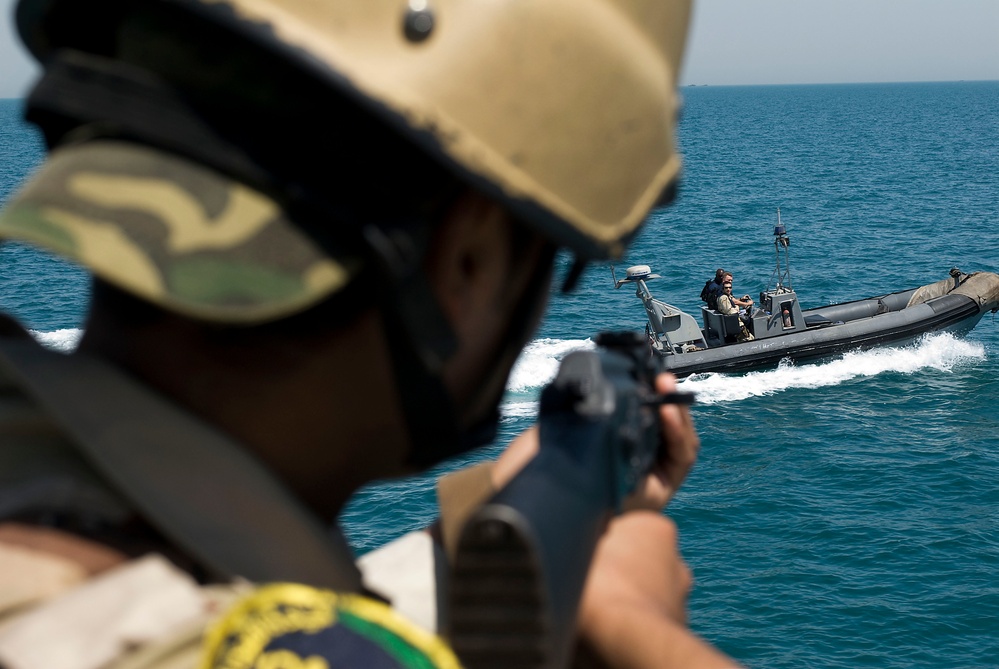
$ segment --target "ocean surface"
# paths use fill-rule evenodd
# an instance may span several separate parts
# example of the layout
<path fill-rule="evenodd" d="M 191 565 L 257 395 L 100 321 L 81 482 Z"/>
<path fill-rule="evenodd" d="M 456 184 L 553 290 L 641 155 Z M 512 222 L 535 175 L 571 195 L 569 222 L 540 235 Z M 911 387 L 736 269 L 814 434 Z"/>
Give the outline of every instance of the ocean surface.
<path fill-rule="evenodd" d="M 699 395 L 693 410 L 703 443 L 700 461 L 668 512 L 680 526 L 682 550 L 697 579 L 690 601 L 691 623 L 699 633 L 750 667 L 999 668 L 999 322 L 988 314 L 966 339 L 932 335 L 909 347 L 850 354 L 829 361 L 734 376 L 701 375 L 681 383 Z M 791 239 L 791 278 L 806 307 L 890 292 L 943 279 L 951 267 L 999 272 L 999 82 L 683 88 L 686 104 L 679 135 L 686 168 L 680 198 L 672 208 L 655 213 L 617 271 L 633 264 L 648 264 L 664 278 L 649 285 L 656 296 L 698 314 L 698 291 L 717 266 L 735 271 L 736 292 L 755 294 L 766 286 L 773 270 L 772 230 L 778 206 Z M 434 475 L 459 464 L 489 456 L 533 421 L 539 389 L 552 377 L 562 356 L 602 329 L 643 328 L 643 311 L 632 290 L 614 290 L 609 265 L 591 266 L 576 294 L 553 295 L 550 313 L 508 382 L 500 443 L 420 478 L 373 486 L 356 495 L 341 522 L 359 553 L 431 521 L 434 515 Z M 0 247 L 0 308 L 15 313 L 47 345 L 69 350 L 78 338 L 88 296 L 87 277 L 74 267 L 17 244 Z M 43 159 L 41 141 L 20 119 L 20 101 L 0 101 L 0 201 Z"/>

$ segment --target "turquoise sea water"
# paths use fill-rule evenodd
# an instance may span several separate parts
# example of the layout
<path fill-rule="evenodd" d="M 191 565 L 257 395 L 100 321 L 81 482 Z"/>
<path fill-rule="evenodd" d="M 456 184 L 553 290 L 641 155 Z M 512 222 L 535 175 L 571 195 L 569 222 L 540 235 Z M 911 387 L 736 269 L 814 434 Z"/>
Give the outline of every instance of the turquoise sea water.
<path fill-rule="evenodd" d="M 966 339 L 932 336 L 910 347 L 851 354 L 830 361 L 736 376 L 702 375 L 682 382 L 700 396 L 694 411 L 703 443 L 701 460 L 668 512 L 680 525 L 683 551 L 696 576 L 690 620 L 698 632 L 741 661 L 753 667 L 909 667 L 960 668 L 999 666 L 999 326 L 989 314 Z M 778 205 L 790 235 L 794 284 L 807 307 L 915 286 L 944 278 L 950 267 L 999 272 L 999 82 L 962 83 L 688 88 L 680 139 L 687 167 L 677 205 L 654 214 L 618 271 L 631 264 L 648 264 L 665 278 L 649 285 L 657 296 L 696 313 L 699 289 L 717 266 L 735 271 L 736 292 L 756 293 L 766 285 L 773 268 L 772 227 Z M 602 328 L 643 328 L 641 306 L 630 290 L 614 291 L 608 266 L 593 266 L 574 295 L 554 295 L 548 319 L 514 370 L 504 408 L 501 443 L 532 423 L 539 388 L 552 376 L 560 358 Z M 87 296 L 87 279 L 79 270 L 18 245 L 0 247 L 0 308 L 14 312 L 49 345 L 69 348 L 78 336 Z M 433 475 L 371 487 L 356 496 L 342 523 L 360 553 L 433 519 Z M 0 200 L 43 158 L 39 139 L 18 121 L 20 102 L 0 100 Z M 486 457 L 496 446 L 462 460 Z"/>

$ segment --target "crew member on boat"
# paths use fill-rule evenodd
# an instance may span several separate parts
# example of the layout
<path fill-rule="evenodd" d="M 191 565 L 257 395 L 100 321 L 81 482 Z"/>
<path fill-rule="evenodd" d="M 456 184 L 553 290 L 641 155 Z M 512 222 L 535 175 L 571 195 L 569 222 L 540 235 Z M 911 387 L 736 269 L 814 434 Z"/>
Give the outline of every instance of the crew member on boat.
<path fill-rule="evenodd" d="M 718 296 L 721 294 L 725 276 L 731 276 L 722 268 L 718 268 L 714 276 L 706 282 L 704 287 L 701 292 L 700 297 L 707 305 L 708 309 L 715 309 Z"/>
<path fill-rule="evenodd" d="M 733 315 L 738 314 L 740 317 L 740 333 L 737 338 L 737 341 L 752 341 L 754 337 L 747 327 L 750 317 L 750 311 L 754 303 L 752 299 L 747 295 L 742 298 L 737 298 L 732 295 L 732 282 L 726 281 L 723 285 L 723 290 L 716 303 L 716 310 L 723 315 Z"/>

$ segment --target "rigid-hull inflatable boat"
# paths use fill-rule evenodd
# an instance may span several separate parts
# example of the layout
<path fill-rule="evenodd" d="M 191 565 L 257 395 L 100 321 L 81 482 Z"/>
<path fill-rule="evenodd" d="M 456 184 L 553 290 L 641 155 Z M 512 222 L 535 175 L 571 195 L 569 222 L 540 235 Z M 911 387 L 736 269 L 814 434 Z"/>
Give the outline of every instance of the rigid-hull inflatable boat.
<path fill-rule="evenodd" d="M 644 306 L 648 320 L 646 331 L 654 351 L 661 356 L 664 367 L 681 377 L 704 372 L 739 372 L 775 366 L 782 360 L 802 361 L 818 359 L 850 350 L 909 343 L 926 333 L 937 332 L 968 333 L 986 313 L 999 311 L 999 275 L 989 272 L 964 273 L 954 267 L 947 279 L 908 290 L 817 308 L 802 309 L 797 295 L 791 286 L 789 268 L 781 263 L 781 250 L 786 254 L 787 244 L 783 226 L 775 228 L 777 254 L 776 285 L 760 293 L 760 301 L 742 315 L 724 315 L 702 306 L 702 326 L 693 317 L 677 308 L 653 297 L 646 282 L 658 277 L 646 264 L 628 268 L 626 278 L 616 281 L 616 287 L 632 283 Z M 749 341 L 738 341 L 743 323 L 754 338 Z"/>

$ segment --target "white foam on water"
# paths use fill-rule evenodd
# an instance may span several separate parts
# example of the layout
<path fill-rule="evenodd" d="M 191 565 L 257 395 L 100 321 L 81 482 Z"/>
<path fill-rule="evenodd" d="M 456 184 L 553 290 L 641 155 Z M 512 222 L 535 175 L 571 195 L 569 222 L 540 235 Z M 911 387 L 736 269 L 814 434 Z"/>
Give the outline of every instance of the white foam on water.
<path fill-rule="evenodd" d="M 585 349 L 593 349 L 595 345 L 590 339 L 580 340 L 564 340 L 545 338 L 530 342 L 518 358 L 511 372 L 506 388 L 508 395 L 499 409 L 504 420 L 523 418 L 532 418 L 537 415 L 538 409 L 537 397 L 541 388 L 554 379 L 561 361 L 571 351 Z"/>
<path fill-rule="evenodd" d="M 697 403 L 704 405 L 742 400 L 753 397 L 770 395 L 796 388 L 817 388 L 835 386 L 860 377 L 868 377 L 890 372 L 910 374 L 926 368 L 949 372 L 959 363 L 985 359 L 985 350 L 983 344 L 958 338 L 948 333 L 926 335 L 911 346 L 896 348 L 886 347 L 867 351 L 849 352 L 839 358 L 819 363 L 796 365 L 785 361 L 775 369 L 735 375 L 709 373 L 696 375 L 680 381 L 680 389 L 697 393 Z M 539 339 L 529 344 L 515 365 L 506 390 L 519 396 L 508 398 L 501 408 L 504 419 L 531 418 L 537 414 L 538 400 L 527 400 L 522 396 L 537 391 L 553 379 L 563 357 L 572 350 L 595 348 L 591 340 Z"/>
<path fill-rule="evenodd" d="M 64 329 L 48 332 L 41 332 L 33 330 L 29 331 L 32 336 L 41 344 L 47 348 L 57 351 L 67 353 L 71 352 L 75 350 L 83 334 L 83 329 L 71 328 L 73 329 Z"/>
<path fill-rule="evenodd" d="M 681 390 L 697 392 L 697 403 L 709 405 L 720 402 L 728 402 L 778 393 L 795 388 L 818 388 L 838 385 L 859 377 L 869 377 L 888 372 L 910 374 L 922 369 L 949 371 L 957 364 L 972 360 L 984 360 L 985 352 L 983 344 L 959 339 L 948 333 L 925 335 L 916 344 L 901 348 L 888 347 L 859 352 L 848 352 L 841 357 L 827 362 L 801 365 L 783 363 L 776 369 L 738 375 L 708 374 L 694 375 L 680 382 Z"/>
<path fill-rule="evenodd" d="M 539 406 L 538 401 L 516 401 L 504 403 L 501 407 L 501 415 L 503 419 L 533 418 L 537 415 Z"/>
<path fill-rule="evenodd" d="M 507 392 L 521 393 L 538 389 L 549 383 L 555 376 L 560 362 L 565 355 L 572 351 L 582 349 L 593 349 L 595 344 L 589 339 L 577 340 L 539 339 L 530 342 L 518 358 L 513 368 L 507 384 Z"/>
<path fill-rule="evenodd" d="M 859 377 L 867 377 L 889 372 L 910 374 L 922 369 L 949 371 L 959 363 L 986 358 L 983 344 L 958 338 L 948 333 L 925 335 L 914 345 L 901 348 L 882 348 L 859 352 L 848 352 L 840 358 L 821 363 L 798 365 L 783 363 L 775 369 L 738 375 L 710 374 L 695 375 L 680 381 L 681 390 L 696 392 L 698 404 L 706 405 L 774 394 L 795 388 L 815 388 L 835 386 Z M 537 414 L 537 392 L 554 378 L 561 360 L 572 350 L 593 350 L 594 344 L 591 339 L 579 340 L 539 339 L 529 343 L 516 362 L 507 385 L 509 396 L 501 408 L 504 419 L 529 418 Z M 31 335 L 44 346 L 52 350 L 68 353 L 76 349 L 84 330 L 72 328 L 48 332 L 30 331 Z"/>

